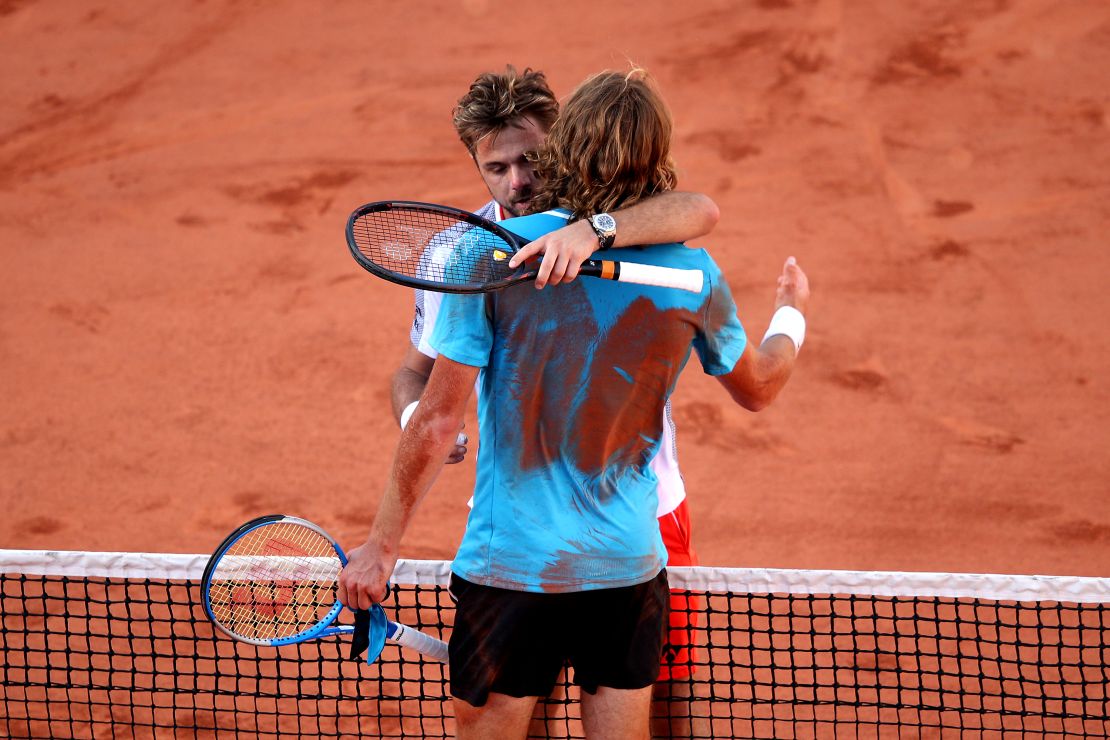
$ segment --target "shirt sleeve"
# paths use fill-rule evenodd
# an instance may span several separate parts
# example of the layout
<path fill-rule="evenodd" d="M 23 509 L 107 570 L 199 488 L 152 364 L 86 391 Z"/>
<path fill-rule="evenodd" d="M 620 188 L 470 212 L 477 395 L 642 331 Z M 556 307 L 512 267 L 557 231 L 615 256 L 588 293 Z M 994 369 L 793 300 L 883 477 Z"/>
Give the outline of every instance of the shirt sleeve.
<path fill-rule="evenodd" d="M 443 300 L 444 294 L 434 291 L 416 290 L 416 317 L 410 336 L 413 346 L 424 355 L 434 360 L 439 354 L 431 343 Z M 434 275 L 444 270 L 444 263 L 461 230 L 449 230 L 436 235 L 432 241 L 434 247 L 427 248 L 422 256 L 418 267 L 417 276 L 426 279 L 433 279 Z M 498 213 L 495 201 L 491 201 L 476 213 L 483 218 L 496 219 Z M 455 252 L 455 254 L 465 254 L 465 252 Z"/>
<path fill-rule="evenodd" d="M 431 332 L 430 345 L 433 350 L 454 361 L 475 367 L 484 367 L 488 365 L 493 343 L 493 327 L 486 309 L 486 294 L 447 294 L 442 297 L 434 327 Z"/>
<path fill-rule="evenodd" d="M 429 342 L 434 332 L 443 298 L 443 294 L 433 291 L 417 291 L 421 296 L 421 303 L 420 310 L 422 314 L 421 330 L 413 343 L 417 350 L 433 360 L 439 355 Z"/>
<path fill-rule="evenodd" d="M 704 308 L 701 326 L 694 340 L 694 348 L 698 355 L 705 373 L 711 375 L 722 375 L 731 372 L 746 347 L 747 337 L 738 317 L 736 307 L 727 283 L 716 264 L 709 258 L 705 273 L 709 283 L 709 296 Z"/>

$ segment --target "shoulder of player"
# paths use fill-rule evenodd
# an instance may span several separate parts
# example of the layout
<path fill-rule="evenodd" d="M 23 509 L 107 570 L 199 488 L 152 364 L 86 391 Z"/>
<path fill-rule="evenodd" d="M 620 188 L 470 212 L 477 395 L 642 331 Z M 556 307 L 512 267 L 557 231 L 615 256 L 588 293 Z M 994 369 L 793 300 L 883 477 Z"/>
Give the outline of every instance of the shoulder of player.
<path fill-rule="evenodd" d="M 633 246 L 609 250 L 607 258 L 629 261 L 640 261 L 699 269 L 716 268 L 715 264 L 707 251 L 699 248 L 691 248 L 681 243 L 670 243 L 640 246 Z"/>
<path fill-rule="evenodd" d="M 693 264 L 698 266 L 702 269 L 711 270 L 715 272 L 720 272 L 720 268 L 708 250 L 704 248 L 693 248 L 683 244 L 679 245 L 682 251 L 681 254 Z"/>
<path fill-rule="evenodd" d="M 492 221 L 497 221 L 500 213 L 500 210 L 496 201 L 492 199 L 473 213 L 480 217 Z"/>
<path fill-rule="evenodd" d="M 524 238 L 533 239 L 567 225 L 568 215 L 559 211 L 547 211 L 539 213 L 507 219 L 499 223 L 500 226 L 513 233 Z"/>

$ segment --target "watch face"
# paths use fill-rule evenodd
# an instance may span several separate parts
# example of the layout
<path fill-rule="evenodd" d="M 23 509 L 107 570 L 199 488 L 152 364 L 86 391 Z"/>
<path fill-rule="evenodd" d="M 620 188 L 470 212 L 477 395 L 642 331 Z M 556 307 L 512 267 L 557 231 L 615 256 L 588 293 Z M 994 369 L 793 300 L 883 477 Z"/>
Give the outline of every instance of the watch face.
<path fill-rule="evenodd" d="M 593 216 L 593 225 L 598 229 L 606 232 L 615 231 L 616 227 L 615 219 L 610 214 L 604 213 Z"/>

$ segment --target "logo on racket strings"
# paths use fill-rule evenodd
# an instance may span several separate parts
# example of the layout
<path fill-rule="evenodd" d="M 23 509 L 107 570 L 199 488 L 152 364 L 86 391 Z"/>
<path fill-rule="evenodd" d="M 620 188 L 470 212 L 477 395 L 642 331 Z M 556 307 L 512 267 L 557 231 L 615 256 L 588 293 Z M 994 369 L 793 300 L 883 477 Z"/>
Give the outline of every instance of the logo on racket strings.
<path fill-rule="evenodd" d="M 413 256 L 413 250 L 411 246 L 398 242 L 387 242 L 382 247 L 382 252 L 389 258 L 396 261 L 403 262 L 407 261 Z"/>

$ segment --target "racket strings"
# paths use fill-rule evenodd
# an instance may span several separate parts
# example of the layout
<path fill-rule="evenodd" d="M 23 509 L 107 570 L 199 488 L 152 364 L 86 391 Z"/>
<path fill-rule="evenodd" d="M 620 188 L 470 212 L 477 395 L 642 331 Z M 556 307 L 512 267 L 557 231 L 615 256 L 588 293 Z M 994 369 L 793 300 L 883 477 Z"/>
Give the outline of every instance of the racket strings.
<path fill-rule="evenodd" d="M 234 543 L 219 560 L 211 577 L 209 595 L 213 615 L 218 622 L 234 634 L 253 640 L 279 639 L 299 634 L 317 624 L 330 612 L 337 600 L 337 580 L 342 564 L 330 540 L 313 529 L 289 522 L 275 522 L 253 530 Z"/>
<path fill-rule="evenodd" d="M 356 218 L 352 230 L 358 250 L 367 261 L 388 272 L 404 278 L 422 280 L 439 285 L 462 287 L 479 287 L 504 280 L 516 272 L 508 263 L 515 250 L 501 237 L 479 226 L 470 224 L 443 213 L 413 209 L 394 208 L 389 210 L 365 213 Z"/>

